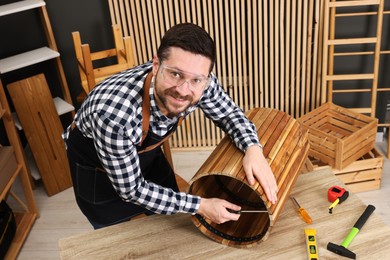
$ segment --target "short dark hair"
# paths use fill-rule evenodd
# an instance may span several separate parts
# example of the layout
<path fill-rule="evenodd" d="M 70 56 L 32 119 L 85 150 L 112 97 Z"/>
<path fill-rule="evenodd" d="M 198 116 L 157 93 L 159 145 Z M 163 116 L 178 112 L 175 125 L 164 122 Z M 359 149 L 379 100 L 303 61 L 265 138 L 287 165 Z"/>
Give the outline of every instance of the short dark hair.
<path fill-rule="evenodd" d="M 169 52 L 171 47 L 177 47 L 189 52 L 207 57 L 211 60 L 211 65 L 209 71 L 210 73 L 213 68 L 215 63 L 216 57 L 216 53 L 215 44 L 213 40 L 209 34 L 202 28 L 194 24 L 190 23 L 182 23 L 174 26 L 169 29 L 162 38 L 161 43 L 156 54 L 161 62 L 169 58 Z"/>

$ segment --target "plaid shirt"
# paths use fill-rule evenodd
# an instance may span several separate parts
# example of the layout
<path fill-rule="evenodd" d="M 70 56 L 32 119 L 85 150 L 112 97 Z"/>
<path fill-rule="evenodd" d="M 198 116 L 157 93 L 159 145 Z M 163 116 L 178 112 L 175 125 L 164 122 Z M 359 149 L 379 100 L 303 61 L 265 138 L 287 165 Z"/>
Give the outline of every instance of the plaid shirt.
<path fill-rule="evenodd" d="M 159 214 L 173 214 L 179 212 L 195 214 L 200 204 L 200 197 L 168 189 L 145 180 L 141 172 L 139 159 L 136 148 L 142 138 L 142 91 L 145 78 L 152 68 L 152 62 L 144 64 L 111 76 L 99 84 L 92 90 L 75 115 L 74 122 L 85 137 L 93 138 L 97 153 L 105 170 L 114 187 L 123 200 L 141 205 L 149 210 Z M 227 133 L 231 136 L 238 148 L 244 151 L 250 146 L 259 143 L 255 127 L 245 116 L 224 91 L 213 74 L 211 82 L 196 105 L 187 109 L 183 114 L 185 118 L 198 107 L 212 120 Z M 163 115 L 158 108 L 153 95 L 154 88 L 152 81 L 150 88 L 151 109 L 150 120 L 150 130 L 160 136 L 164 136 L 177 122 L 178 118 L 168 118 Z M 70 125 L 63 134 L 63 138 L 66 142 L 71 130 Z"/>

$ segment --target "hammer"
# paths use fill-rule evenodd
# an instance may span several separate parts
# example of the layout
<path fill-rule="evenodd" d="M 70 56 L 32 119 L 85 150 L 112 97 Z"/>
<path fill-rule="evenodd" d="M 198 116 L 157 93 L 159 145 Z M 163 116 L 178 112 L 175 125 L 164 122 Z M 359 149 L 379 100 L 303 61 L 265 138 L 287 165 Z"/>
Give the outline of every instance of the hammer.
<path fill-rule="evenodd" d="M 368 205 L 364 212 L 363 213 L 359 218 L 351 230 L 348 235 L 344 240 L 341 245 L 337 245 L 333 243 L 329 242 L 327 246 L 328 250 L 337 254 L 341 256 L 347 257 L 352 259 L 356 259 L 356 254 L 349 250 L 347 248 L 354 238 L 358 233 L 375 209 L 376 208 L 372 205 Z"/>

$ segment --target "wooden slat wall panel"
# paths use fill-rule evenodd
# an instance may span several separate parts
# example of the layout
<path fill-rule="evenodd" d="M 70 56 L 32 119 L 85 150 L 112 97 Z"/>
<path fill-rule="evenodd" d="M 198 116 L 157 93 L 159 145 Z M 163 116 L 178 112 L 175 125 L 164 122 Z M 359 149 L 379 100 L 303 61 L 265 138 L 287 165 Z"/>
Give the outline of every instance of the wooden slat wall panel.
<path fill-rule="evenodd" d="M 297 118 L 317 107 L 321 104 L 320 75 L 319 58 L 322 54 L 319 42 L 321 33 L 320 22 L 323 0 L 301 1 L 290 0 L 278 1 L 245 0 L 241 1 L 227 0 L 223 1 L 211 0 L 152 0 L 148 1 L 126 0 L 108 0 L 112 23 L 122 24 L 123 34 L 133 36 L 136 63 L 140 64 L 149 60 L 153 57 L 166 30 L 175 24 L 183 22 L 192 22 L 205 28 L 215 40 L 218 53 L 215 71 L 224 88 L 244 111 L 257 107 L 266 107 L 279 109 Z M 171 148 L 200 148 L 215 147 L 225 135 L 207 119 L 201 111 L 195 111 L 171 139 Z"/>

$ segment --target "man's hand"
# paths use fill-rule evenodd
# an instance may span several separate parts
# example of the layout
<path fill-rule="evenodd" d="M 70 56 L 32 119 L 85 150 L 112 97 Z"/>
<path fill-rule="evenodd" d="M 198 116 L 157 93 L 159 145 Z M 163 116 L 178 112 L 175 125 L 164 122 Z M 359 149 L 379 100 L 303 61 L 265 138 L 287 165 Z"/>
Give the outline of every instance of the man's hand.
<path fill-rule="evenodd" d="M 276 181 L 273 173 L 269 165 L 264 156 L 261 148 L 257 145 L 253 145 L 248 148 L 243 159 L 243 164 L 244 170 L 246 174 L 246 177 L 250 185 L 255 185 L 255 178 L 258 180 L 264 191 L 269 201 L 273 204 L 275 204 L 277 200 L 277 195 L 278 189 Z"/>
<path fill-rule="evenodd" d="M 222 199 L 214 198 L 201 198 L 200 206 L 197 213 L 215 223 L 220 224 L 232 220 L 237 221 L 241 215 L 229 212 L 228 209 L 232 210 L 237 211 L 241 210 L 241 207 Z"/>

